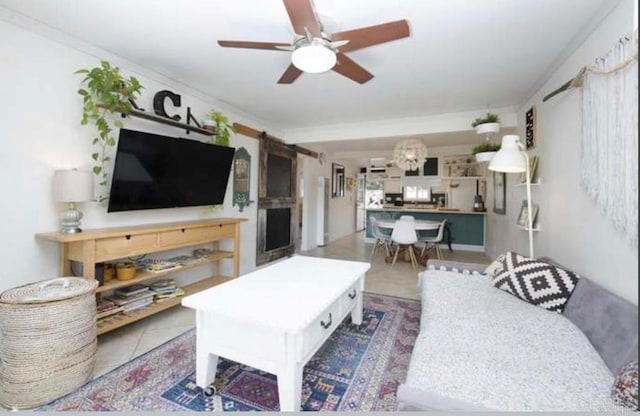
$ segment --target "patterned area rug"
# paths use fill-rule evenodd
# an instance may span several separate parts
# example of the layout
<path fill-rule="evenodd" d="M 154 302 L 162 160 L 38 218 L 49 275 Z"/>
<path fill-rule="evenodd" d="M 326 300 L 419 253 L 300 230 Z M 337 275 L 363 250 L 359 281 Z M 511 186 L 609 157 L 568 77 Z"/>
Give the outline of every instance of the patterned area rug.
<path fill-rule="evenodd" d="M 413 347 L 419 329 L 420 301 L 364 293 L 363 325 L 352 326 L 349 315 L 303 369 L 302 410 L 377 411 L 397 411 L 396 392 L 398 385 L 404 381 Z M 221 358 L 214 383 L 217 393 L 211 397 L 205 397 L 201 389 L 195 385 L 195 329 L 185 333 L 87 384 L 75 392 L 40 408 L 39 410 L 82 411 L 217 411 L 279 410 L 277 380 L 274 375 Z"/>

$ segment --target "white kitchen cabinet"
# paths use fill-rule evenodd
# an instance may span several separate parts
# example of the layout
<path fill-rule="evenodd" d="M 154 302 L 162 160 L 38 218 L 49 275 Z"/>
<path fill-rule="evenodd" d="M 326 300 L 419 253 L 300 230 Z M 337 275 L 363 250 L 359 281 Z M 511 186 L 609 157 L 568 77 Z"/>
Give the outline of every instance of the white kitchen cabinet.
<path fill-rule="evenodd" d="M 384 191 L 386 194 L 389 193 L 402 193 L 402 180 L 398 179 L 388 179 L 384 181 Z"/>

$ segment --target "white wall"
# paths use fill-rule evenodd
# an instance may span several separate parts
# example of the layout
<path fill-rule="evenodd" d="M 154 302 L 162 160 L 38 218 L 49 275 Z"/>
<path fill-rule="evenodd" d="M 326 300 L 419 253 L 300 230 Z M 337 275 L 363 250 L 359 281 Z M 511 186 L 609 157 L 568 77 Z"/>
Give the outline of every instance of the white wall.
<path fill-rule="evenodd" d="M 90 54 L 54 41 L 0 19 L 0 54 L 2 61 L 0 68 L 0 94 L 5 102 L 0 117 L 0 155 L 2 203 L 0 207 L 0 216 L 3 220 L 3 231 L 0 240 L 0 259 L 5 266 L 0 281 L 0 291 L 11 287 L 57 276 L 59 249 L 57 243 L 35 240 L 35 233 L 59 230 L 58 216 L 62 208 L 53 201 L 51 186 L 53 170 L 75 168 L 90 170 L 91 139 L 94 133 L 92 127 L 80 125 L 82 99 L 77 93 L 82 77 L 72 73 L 78 69 L 97 66 L 100 59 L 107 59 L 119 66 L 124 74 L 136 76 L 145 88 L 137 104 L 151 111 L 153 95 L 159 90 L 168 89 L 182 95 L 182 107 L 175 110 L 186 119 L 186 107 L 190 106 L 194 115 L 200 119 L 212 108 L 225 112 L 231 119 L 259 128 L 267 127 L 205 97 L 187 94 L 179 83 L 148 73 L 120 58 L 103 51 L 94 51 Z M 94 202 L 82 205 L 84 216 L 82 226 L 86 228 L 154 223 L 185 220 L 198 220 L 204 207 L 151 210 L 107 214 L 106 209 Z M 209 217 L 241 217 L 250 220 L 241 225 L 241 274 L 255 269 L 256 221 L 256 204 L 252 204 L 241 213 L 232 204 L 232 189 L 229 181 L 223 210 Z M 238 134 L 230 140 L 233 147 L 245 146 L 252 156 L 251 199 L 257 200 L 258 141 Z M 126 119 L 125 128 L 188 138 L 183 130 L 140 119 Z M 223 271 L 229 271 L 231 266 L 223 263 Z M 190 137 L 200 136 L 191 132 Z"/>
<path fill-rule="evenodd" d="M 543 86 L 519 111 L 520 136 L 524 138 L 524 113 L 534 104 L 537 110 L 537 147 L 529 153 L 539 155 L 538 174 L 544 181 L 543 185 L 532 190 L 532 201 L 540 205 L 539 220 L 541 231 L 534 236 L 535 257 L 547 256 L 593 280 L 617 294 L 638 304 L 638 247 L 632 247 L 623 236 L 612 227 L 580 186 L 581 95 L 579 90 L 564 92 L 543 103 L 542 98 L 574 76 L 582 66 L 592 63 L 594 59 L 608 52 L 618 39 L 631 32 L 633 25 L 633 0 L 623 0 L 588 38 L 558 69 Z M 507 215 L 497 215 L 490 212 L 488 216 L 488 254 L 494 256 L 507 250 L 515 250 L 521 253 L 528 253 L 527 232 L 519 229 L 514 226 L 521 202 L 526 196 L 524 187 L 513 188 L 517 175 L 511 173 L 507 179 Z M 491 211 L 492 202 L 487 205 Z"/>

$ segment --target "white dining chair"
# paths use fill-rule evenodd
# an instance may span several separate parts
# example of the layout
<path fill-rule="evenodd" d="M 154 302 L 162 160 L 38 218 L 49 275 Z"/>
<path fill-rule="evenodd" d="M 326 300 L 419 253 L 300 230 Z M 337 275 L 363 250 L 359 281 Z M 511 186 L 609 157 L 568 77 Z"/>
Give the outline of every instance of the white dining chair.
<path fill-rule="evenodd" d="M 397 244 L 392 262 L 392 267 L 396 262 L 401 247 L 405 247 L 409 252 L 413 268 L 416 268 L 417 261 L 414 250 L 414 244 L 418 241 L 415 228 L 415 225 L 413 221 L 401 220 L 395 221 L 395 225 L 391 235 L 392 242 Z"/>
<path fill-rule="evenodd" d="M 374 253 L 378 247 L 385 247 L 386 256 L 389 257 L 391 254 L 391 233 L 385 232 L 381 230 L 375 217 L 371 216 L 370 219 L 371 229 L 373 237 L 376 239 L 374 246 L 370 254 L 369 262 L 373 257 Z"/>
<path fill-rule="evenodd" d="M 419 241 L 425 243 L 421 253 L 421 257 L 429 250 L 434 250 L 438 259 L 441 260 L 442 258 L 442 253 L 440 247 L 440 245 L 443 241 L 444 230 L 446 225 L 447 220 L 446 219 L 441 222 L 436 236 L 428 236 L 420 237 Z"/>

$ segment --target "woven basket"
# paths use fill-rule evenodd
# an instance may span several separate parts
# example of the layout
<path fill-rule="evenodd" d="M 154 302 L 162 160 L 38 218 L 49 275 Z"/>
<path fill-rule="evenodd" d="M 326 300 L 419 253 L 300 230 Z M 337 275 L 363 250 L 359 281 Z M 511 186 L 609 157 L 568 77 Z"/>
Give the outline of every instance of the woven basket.
<path fill-rule="evenodd" d="M 98 282 L 94 280 L 64 277 L 33 283 L 5 291 L 0 296 L 0 404 L 12 409 L 33 408 L 51 401 L 75 390 L 91 378 L 95 363 L 97 347 L 96 330 L 96 305 L 94 295 Z"/>

